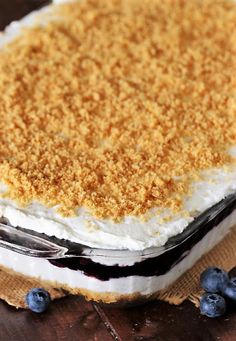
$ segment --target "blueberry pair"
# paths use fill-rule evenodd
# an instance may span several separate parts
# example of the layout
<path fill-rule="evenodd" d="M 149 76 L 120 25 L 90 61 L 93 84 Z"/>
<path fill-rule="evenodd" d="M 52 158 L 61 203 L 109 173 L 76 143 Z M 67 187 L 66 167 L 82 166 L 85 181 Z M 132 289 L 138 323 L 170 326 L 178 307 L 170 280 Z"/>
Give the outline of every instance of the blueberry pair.
<path fill-rule="evenodd" d="M 230 300 L 236 302 L 236 268 L 234 268 L 228 273 L 223 270 L 216 267 L 209 267 L 201 274 L 200 278 L 200 282 L 201 286 L 206 292 L 202 297 L 200 302 L 200 306 L 201 314 L 205 315 L 212 318 L 221 316 L 225 313 L 226 309 L 226 300 Z"/>

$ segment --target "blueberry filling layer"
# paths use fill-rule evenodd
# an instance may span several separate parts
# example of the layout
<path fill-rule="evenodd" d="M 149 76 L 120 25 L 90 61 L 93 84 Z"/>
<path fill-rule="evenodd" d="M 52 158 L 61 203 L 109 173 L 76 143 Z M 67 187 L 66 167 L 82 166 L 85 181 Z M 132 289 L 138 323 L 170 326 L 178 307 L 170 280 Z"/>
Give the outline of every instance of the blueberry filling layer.
<path fill-rule="evenodd" d="M 72 258 L 50 259 L 48 261 L 55 266 L 63 268 L 68 268 L 75 271 L 79 270 L 88 276 L 94 277 L 100 280 L 106 281 L 113 278 L 117 278 L 137 275 L 142 276 L 159 276 L 165 274 L 173 267 L 189 254 L 194 246 L 203 239 L 205 235 L 220 223 L 236 209 L 236 195 L 231 195 L 202 214 L 194 220 L 194 222 L 189 225 L 182 234 L 170 239 L 164 248 L 166 248 L 165 252 L 157 256 L 140 261 L 130 266 L 110 265 L 112 266 L 97 263 L 90 259 L 81 257 L 79 256 L 83 254 L 84 246 L 79 244 L 59 239 L 55 237 L 49 237 L 45 235 L 30 231 L 31 234 L 34 234 L 56 243 L 62 246 L 66 246 L 72 254 L 77 256 Z M 171 244 L 174 246 L 170 248 Z"/>

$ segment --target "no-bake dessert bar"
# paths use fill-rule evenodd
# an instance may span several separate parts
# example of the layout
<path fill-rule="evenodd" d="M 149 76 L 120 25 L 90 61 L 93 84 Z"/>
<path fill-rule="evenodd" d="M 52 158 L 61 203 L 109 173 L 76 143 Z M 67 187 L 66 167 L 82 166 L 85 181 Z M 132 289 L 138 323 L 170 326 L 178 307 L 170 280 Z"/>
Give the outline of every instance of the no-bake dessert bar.
<path fill-rule="evenodd" d="M 86 0 L 82 1 L 58 1 L 8 27 L 0 39 L 0 207 L 2 247 L 0 251 L 0 265 L 9 270 L 46 282 L 62 288 L 74 294 L 81 294 L 90 299 L 107 303 L 151 298 L 172 283 L 224 237 L 236 222 L 236 44 L 236 4 L 229 0 L 212 1 L 184 0 Z M 65 251 L 59 254 L 40 252 L 36 240 Z M 35 244 L 28 241 L 27 234 L 35 240 Z"/>

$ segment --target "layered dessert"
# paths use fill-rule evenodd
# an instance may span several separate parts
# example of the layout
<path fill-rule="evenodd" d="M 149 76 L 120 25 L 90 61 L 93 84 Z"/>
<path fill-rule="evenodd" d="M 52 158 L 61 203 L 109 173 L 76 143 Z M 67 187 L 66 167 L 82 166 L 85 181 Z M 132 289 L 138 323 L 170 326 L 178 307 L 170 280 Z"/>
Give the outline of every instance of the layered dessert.
<path fill-rule="evenodd" d="M 188 269 L 203 255 L 224 238 L 236 222 L 236 84 L 235 80 L 236 62 L 236 4 L 229 0 L 180 1 L 140 0 L 86 0 L 82 1 L 58 1 L 8 27 L 0 38 L 0 195 L 0 266 L 24 276 L 36 278 L 44 284 L 62 288 L 72 294 L 81 294 L 90 299 L 107 303 L 152 298 L 161 290 L 166 288 Z"/>

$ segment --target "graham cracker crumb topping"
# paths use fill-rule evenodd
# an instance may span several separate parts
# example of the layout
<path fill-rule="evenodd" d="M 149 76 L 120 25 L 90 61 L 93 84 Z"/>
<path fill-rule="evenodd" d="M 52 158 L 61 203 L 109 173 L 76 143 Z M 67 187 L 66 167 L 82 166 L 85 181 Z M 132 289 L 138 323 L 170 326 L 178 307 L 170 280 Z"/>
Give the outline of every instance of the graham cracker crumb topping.
<path fill-rule="evenodd" d="M 174 210 L 180 209 L 183 197 L 189 190 L 189 184 L 202 170 L 227 165 L 233 162 L 227 151 L 228 147 L 236 144 L 236 63 L 236 6 L 232 1 L 198 0 L 86 0 L 54 7 L 57 19 L 41 27 L 33 27 L 26 30 L 14 41 L 0 51 L 0 180 L 9 186 L 5 195 L 24 206 L 34 200 L 49 206 L 58 205 L 61 214 L 70 216 L 81 206 L 88 208 L 96 217 L 119 219 L 126 215 L 143 215 L 152 207 L 168 207 Z"/>

